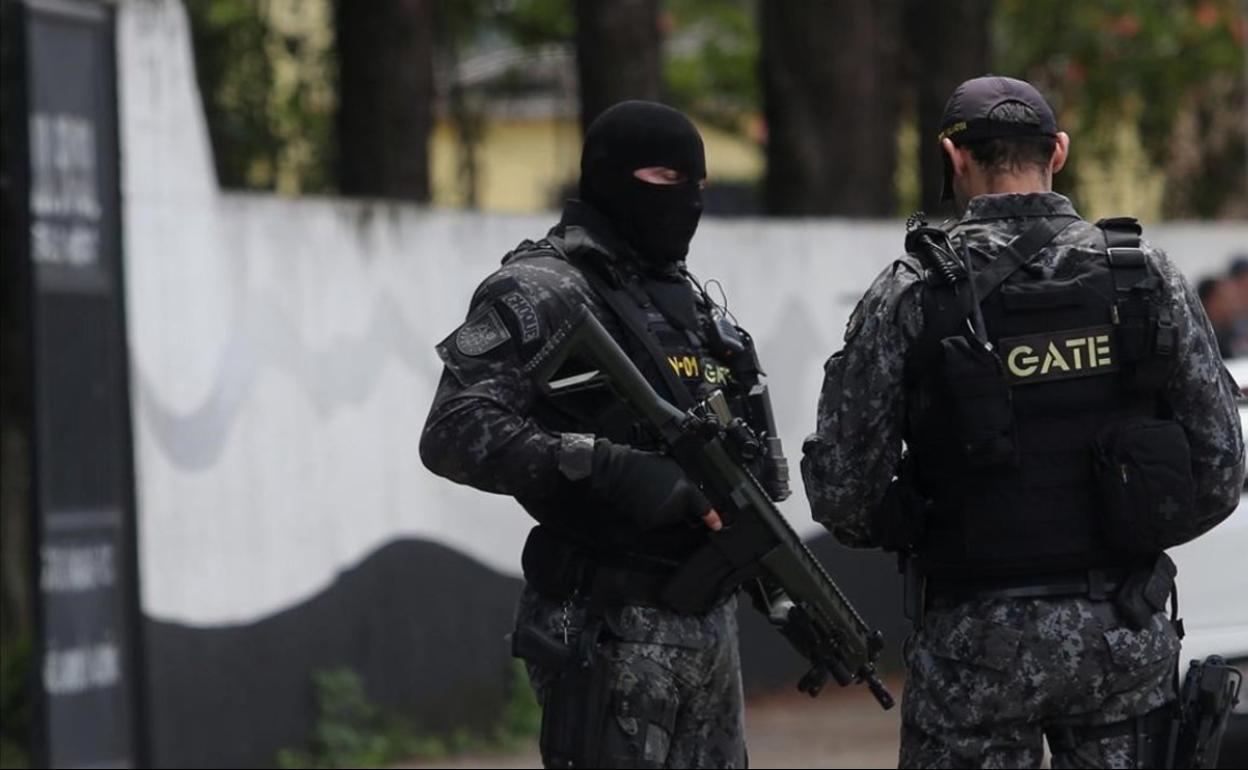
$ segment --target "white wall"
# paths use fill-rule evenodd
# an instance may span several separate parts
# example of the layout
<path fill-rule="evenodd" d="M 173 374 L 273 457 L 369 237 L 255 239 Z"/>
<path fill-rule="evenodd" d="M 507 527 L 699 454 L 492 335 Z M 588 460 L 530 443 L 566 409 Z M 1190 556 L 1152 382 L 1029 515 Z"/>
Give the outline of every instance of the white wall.
<path fill-rule="evenodd" d="M 422 537 L 448 544 L 503 572 L 516 573 L 528 517 L 509 499 L 484 494 L 432 477 L 418 461 L 417 442 L 441 366 L 432 347 L 461 321 L 473 288 L 521 238 L 542 235 L 554 218 L 483 215 L 377 202 L 300 199 L 218 192 L 193 67 L 187 18 L 176 0 L 146 0 L 119 5 L 119 33 L 125 253 L 133 387 L 143 608 L 151 618 L 211 626 L 254 620 L 312 595 L 377 547 L 397 537 Z M 772 379 L 780 427 L 795 471 L 801 440 L 812 428 L 823 360 L 836 348 L 855 298 L 901 248 L 900 222 L 709 220 L 700 229 L 689 263 L 698 276 L 723 280 L 733 312 L 756 337 Z M 1174 224 L 1149 228 L 1149 235 L 1192 274 L 1224 269 L 1227 254 L 1248 244 L 1248 225 Z M 813 531 L 800 491 L 784 508 L 800 529 Z"/>

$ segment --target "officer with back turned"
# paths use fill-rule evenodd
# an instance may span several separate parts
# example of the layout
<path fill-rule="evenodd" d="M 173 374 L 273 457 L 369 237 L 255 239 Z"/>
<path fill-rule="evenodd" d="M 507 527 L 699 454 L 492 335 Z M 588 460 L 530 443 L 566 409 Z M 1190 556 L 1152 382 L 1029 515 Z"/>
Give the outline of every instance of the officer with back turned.
<path fill-rule="evenodd" d="M 1234 392 L 1199 300 L 1164 254 L 1143 241 L 1137 221 L 1121 217 L 1088 224 L 1050 183 L 1067 159 L 1070 143 L 1041 94 L 1024 81 L 984 76 L 962 83 L 947 103 L 940 139 L 946 163 L 945 194 L 954 201 L 961 217 L 947 227 L 912 226 L 905 256 L 882 272 L 851 315 L 842 349 L 827 361 L 816 432 L 805 442 L 802 470 L 814 516 L 846 545 L 892 549 L 902 555 L 914 632 L 907 642 L 900 763 L 904 767 L 1039 767 L 1046 736 L 1057 767 L 1153 767 L 1163 761 L 1180 634 L 1166 613 L 1176 571 L 1163 550 L 1205 533 L 1235 509 L 1243 483 L 1243 448 Z"/>
<path fill-rule="evenodd" d="M 755 470 L 776 500 L 787 496 L 787 467 L 774 434 L 753 344 L 687 273 L 684 259 L 700 218 L 706 171 L 701 137 L 686 116 L 659 103 L 623 102 L 602 113 L 586 132 L 581 164 L 580 199 L 567 203 L 560 221 L 543 240 L 522 242 L 474 293 L 466 321 L 437 347 L 446 367 L 421 441 L 421 458 L 432 471 L 460 483 L 514 497 L 536 521 L 521 558 L 527 584 L 519 603 L 512 650 L 525 661 L 543 709 L 541 752 L 548 767 L 745 767 L 742 698 L 734 598 L 725 594 L 705 613 L 680 614 L 663 605 L 658 590 L 679 564 L 722 525 L 708 501 L 622 403 L 602 383 L 564 379 L 558 391 L 540 388 L 525 369 L 578 307 L 587 305 L 663 397 L 685 408 L 715 389 L 724 389 L 735 415 L 748 419 L 764 448 Z"/>

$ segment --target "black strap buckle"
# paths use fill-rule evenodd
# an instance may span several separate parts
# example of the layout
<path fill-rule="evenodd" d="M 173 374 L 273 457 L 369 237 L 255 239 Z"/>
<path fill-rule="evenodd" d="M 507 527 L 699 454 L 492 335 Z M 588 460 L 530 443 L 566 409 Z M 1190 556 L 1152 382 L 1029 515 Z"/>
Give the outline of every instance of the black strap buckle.
<path fill-rule="evenodd" d="M 1146 258 L 1142 249 L 1138 246 L 1112 246 L 1107 249 L 1110 266 L 1114 268 L 1140 268 L 1146 266 Z"/>
<path fill-rule="evenodd" d="M 1159 319 L 1156 325 L 1156 331 L 1154 345 L 1154 351 L 1158 356 L 1172 356 L 1178 343 L 1178 329 L 1171 319 L 1168 313 L 1164 313 Z"/>
<path fill-rule="evenodd" d="M 1104 234 L 1108 262 L 1114 273 L 1115 290 L 1126 293 L 1136 288 L 1148 288 L 1147 282 L 1149 274 L 1147 258 L 1141 246 L 1142 229 L 1137 221 L 1132 218 L 1120 217 L 1100 220 L 1095 224 Z"/>
<path fill-rule="evenodd" d="M 1132 233 L 1139 235 L 1142 230 L 1138 220 L 1133 217 L 1109 217 L 1098 220 L 1095 224 L 1098 228 L 1119 232 Z"/>

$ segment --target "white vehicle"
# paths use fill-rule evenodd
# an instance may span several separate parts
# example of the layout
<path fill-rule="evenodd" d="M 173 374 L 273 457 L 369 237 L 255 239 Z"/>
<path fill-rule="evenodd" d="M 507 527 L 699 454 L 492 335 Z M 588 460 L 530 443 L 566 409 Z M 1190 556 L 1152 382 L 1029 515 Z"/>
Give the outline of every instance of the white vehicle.
<path fill-rule="evenodd" d="M 1208 533 L 1194 541 L 1169 551 L 1178 568 L 1179 611 L 1186 629 L 1181 655 L 1181 674 L 1185 674 L 1189 661 L 1214 654 L 1219 655 L 1238 668 L 1248 681 L 1248 493 L 1230 517 Z M 1248 686 L 1232 716 L 1221 751 L 1220 767 L 1248 767 Z M 1227 368 L 1241 386 L 1248 386 L 1248 359 L 1227 361 Z M 1241 391 L 1239 411 L 1241 421 L 1248 433 L 1248 391 Z"/>

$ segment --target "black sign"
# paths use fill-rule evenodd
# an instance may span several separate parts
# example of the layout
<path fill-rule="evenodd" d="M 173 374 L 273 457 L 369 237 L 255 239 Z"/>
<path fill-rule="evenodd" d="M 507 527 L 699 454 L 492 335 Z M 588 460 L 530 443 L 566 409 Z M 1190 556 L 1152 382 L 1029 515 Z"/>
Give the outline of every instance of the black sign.
<path fill-rule="evenodd" d="M 117 118 L 113 14 L 104 2 L 28 0 L 20 6 L 26 155 L 24 238 L 17 239 L 28 260 L 33 409 L 34 490 L 40 644 L 38 658 L 40 758 L 50 766 L 132 766 L 140 763 L 139 671 L 134 506 L 120 240 Z"/>

